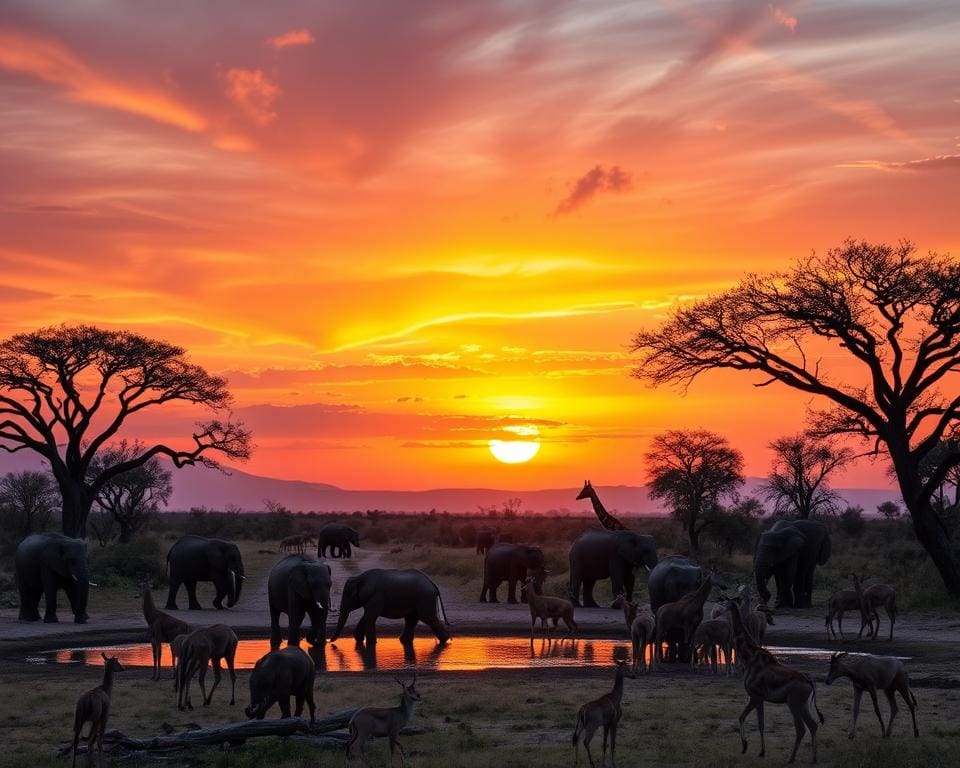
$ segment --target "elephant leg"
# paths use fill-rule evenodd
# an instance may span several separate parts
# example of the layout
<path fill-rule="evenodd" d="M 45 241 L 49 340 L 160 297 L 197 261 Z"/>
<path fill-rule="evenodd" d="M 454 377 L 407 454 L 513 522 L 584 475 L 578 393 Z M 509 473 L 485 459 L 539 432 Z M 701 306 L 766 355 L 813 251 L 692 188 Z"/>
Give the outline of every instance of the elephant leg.
<path fill-rule="evenodd" d="M 43 579 L 43 586 L 45 601 L 45 606 L 44 623 L 58 623 L 57 610 L 57 583 L 55 577 L 51 576 Z"/>
<path fill-rule="evenodd" d="M 304 694 L 310 715 L 310 721 L 311 723 L 315 722 L 315 706 L 313 692 L 313 687 L 310 681 L 304 684 Z"/>
<path fill-rule="evenodd" d="M 484 575 L 484 579 L 480 595 L 479 602 L 487 602 L 488 594 L 490 590 L 490 583 L 486 575 Z"/>
<path fill-rule="evenodd" d="M 578 607 L 581 605 L 580 600 L 580 595 L 582 583 L 582 579 L 581 570 L 578 564 L 571 558 L 571 562 L 569 588 L 569 597 L 573 604 Z"/>
<path fill-rule="evenodd" d="M 18 579 L 18 588 L 20 599 L 20 604 L 18 617 L 20 621 L 32 622 L 40 619 L 38 607 L 42 591 L 35 588 L 31 589 L 28 585 L 24 584 L 22 579 Z"/>
<path fill-rule="evenodd" d="M 196 595 L 196 588 L 197 582 L 194 580 L 185 580 L 184 585 L 188 595 L 188 608 L 191 610 L 201 610 L 201 606 L 198 601 Z"/>
<path fill-rule="evenodd" d="M 354 631 L 354 638 L 358 646 L 363 644 L 366 632 L 365 619 L 365 613 L 357 622 Z"/>
<path fill-rule="evenodd" d="M 598 607 L 593 595 L 593 591 L 595 583 L 595 579 L 583 579 L 583 603 L 584 607 L 589 607 L 593 608 Z"/>
<path fill-rule="evenodd" d="M 271 627 L 270 644 L 271 650 L 276 650 L 280 645 L 282 641 L 282 631 L 279 623 L 280 611 L 271 610 Z"/>
<path fill-rule="evenodd" d="M 494 603 L 499 603 L 497 592 L 501 583 L 501 580 L 496 578 L 491 578 L 490 582 L 489 593 L 489 602 Z"/>
<path fill-rule="evenodd" d="M 416 627 L 419 620 L 417 614 L 410 614 L 404 617 L 405 626 L 400 636 L 400 640 L 402 644 L 407 645 L 413 642 Z"/>
<path fill-rule="evenodd" d="M 305 613 L 303 607 L 292 604 L 288 606 L 288 646 L 295 646 L 299 644 L 300 638 L 300 627 Z"/>
<path fill-rule="evenodd" d="M 178 575 L 171 570 L 169 587 L 168 592 L 168 598 L 165 607 L 168 610 L 179 610 L 176 601 L 176 597 L 182 582 Z"/>
<path fill-rule="evenodd" d="M 291 717 L 289 696 L 281 694 L 278 699 L 278 703 L 282 717 L 287 718 Z M 297 715 L 299 716 L 300 712 L 298 708 Z"/>
<path fill-rule="evenodd" d="M 628 601 L 632 601 L 633 597 L 633 592 L 635 584 L 635 574 L 632 568 L 627 567 L 623 575 L 623 580 L 624 592 Z"/>
<path fill-rule="evenodd" d="M 513 575 L 508 581 L 508 603 L 513 604 L 517 604 L 516 590 L 517 584 L 517 577 Z M 524 598 L 523 602 L 526 602 L 526 599 Z"/>
<path fill-rule="evenodd" d="M 376 622 L 382 610 L 382 597 L 369 602 L 365 607 L 362 621 L 364 625 L 365 633 L 365 641 L 367 645 L 371 647 L 377 643 L 376 626 Z"/>
<path fill-rule="evenodd" d="M 614 563 L 611 563 L 610 572 L 611 589 L 615 598 L 624 592 L 625 588 L 625 572 L 628 568 L 628 566 L 621 567 Z"/>

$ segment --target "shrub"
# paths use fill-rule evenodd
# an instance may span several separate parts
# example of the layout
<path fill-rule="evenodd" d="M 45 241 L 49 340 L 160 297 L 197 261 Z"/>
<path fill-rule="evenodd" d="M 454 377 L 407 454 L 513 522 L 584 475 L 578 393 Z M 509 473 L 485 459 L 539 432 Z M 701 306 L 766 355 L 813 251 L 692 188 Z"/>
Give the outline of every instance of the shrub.
<path fill-rule="evenodd" d="M 858 537 L 864 530 L 865 524 L 863 513 L 863 508 L 859 506 L 849 506 L 839 514 L 839 529 L 849 537 L 854 538 Z"/>
<path fill-rule="evenodd" d="M 166 582 L 165 553 L 161 551 L 160 542 L 154 538 L 142 538 L 129 543 L 116 543 L 103 548 L 94 549 L 90 552 L 89 561 L 92 580 L 106 586 L 121 585 L 126 582 L 138 582 L 147 578 L 155 588 Z"/>

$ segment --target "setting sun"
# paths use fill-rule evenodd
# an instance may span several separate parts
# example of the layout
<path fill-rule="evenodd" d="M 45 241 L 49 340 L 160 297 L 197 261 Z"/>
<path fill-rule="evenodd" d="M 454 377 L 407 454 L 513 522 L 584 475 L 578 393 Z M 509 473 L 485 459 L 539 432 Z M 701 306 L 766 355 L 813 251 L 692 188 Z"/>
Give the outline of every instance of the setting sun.
<path fill-rule="evenodd" d="M 492 455 L 499 461 L 506 464 L 518 464 L 528 462 L 536 456 L 540 449 L 539 430 L 534 426 L 524 425 L 505 426 L 504 431 L 516 435 L 518 439 L 503 440 L 499 439 L 490 439 L 489 444 L 489 449 Z"/>

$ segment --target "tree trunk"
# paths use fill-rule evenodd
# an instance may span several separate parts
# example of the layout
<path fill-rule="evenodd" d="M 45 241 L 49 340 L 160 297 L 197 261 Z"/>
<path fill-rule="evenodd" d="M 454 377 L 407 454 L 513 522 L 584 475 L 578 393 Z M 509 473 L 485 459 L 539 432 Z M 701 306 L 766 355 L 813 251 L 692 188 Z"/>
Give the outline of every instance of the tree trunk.
<path fill-rule="evenodd" d="M 129 543 L 132 539 L 134 531 L 129 519 L 123 516 L 117 518 L 120 527 L 119 540 L 120 543 Z"/>
<path fill-rule="evenodd" d="M 62 499 L 62 532 L 68 536 L 78 538 L 85 538 L 87 521 L 92 506 L 92 502 L 85 490 L 69 480 L 59 482 Z"/>
<path fill-rule="evenodd" d="M 957 552 L 951 545 L 950 536 L 936 512 L 930 500 L 924 502 L 906 501 L 907 495 L 903 494 L 912 518 L 917 538 L 930 556 L 938 570 L 948 592 L 955 597 L 960 597 L 960 559 Z"/>

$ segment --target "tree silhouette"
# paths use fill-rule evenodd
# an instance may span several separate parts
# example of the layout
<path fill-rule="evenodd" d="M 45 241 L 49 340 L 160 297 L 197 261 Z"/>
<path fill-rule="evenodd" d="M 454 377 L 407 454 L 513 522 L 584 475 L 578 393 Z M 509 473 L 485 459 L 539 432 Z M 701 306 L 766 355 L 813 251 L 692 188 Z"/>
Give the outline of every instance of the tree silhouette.
<path fill-rule="evenodd" d="M 119 528 L 119 542 L 128 543 L 138 531 L 142 529 L 157 512 L 161 504 L 167 504 L 173 491 L 172 474 L 156 456 L 121 474 L 114 476 L 103 485 L 96 499 L 96 506 L 114 520 Z M 132 460 L 145 451 L 145 446 L 138 441 L 132 443 L 122 440 L 103 448 L 91 464 L 90 474 L 96 476 L 105 468 Z"/>
<path fill-rule="evenodd" d="M 44 531 L 50 523 L 54 511 L 60 502 L 56 487 L 49 474 L 33 470 L 26 470 L 17 472 L 11 472 L 0 478 L 0 505 L 12 514 L 18 529 L 15 534 L 25 536 L 33 532 Z"/>
<path fill-rule="evenodd" d="M 90 469 L 97 454 L 116 436 L 128 418 L 147 409 L 178 401 L 203 406 L 217 413 L 225 411 L 231 403 L 226 381 L 189 362 L 183 348 L 126 331 L 112 331 L 90 326 L 61 326 L 16 335 L 0 343 L 0 448 L 12 452 L 31 449 L 47 459 L 62 496 L 62 530 L 69 536 L 84 536 L 90 508 L 108 481 L 159 456 L 166 456 L 178 467 L 191 464 L 219 467 L 211 453 L 242 460 L 250 457 L 251 435 L 242 424 L 216 418 L 196 425 L 190 448 L 178 449 L 160 443 L 143 448 L 142 452 L 91 474 Z"/>
<path fill-rule="evenodd" d="M 687 534 L 691 554 L 698 557 L 700 550 L 700 534 L 712 523 L 710 518 L 724 496 L 735 496 L 737 488 L 744 483 L 742 455 L 721 436 L 704 430 L 671 430 L 653 437 L 650 449 L 645 455 L 648 491 L 651 499 L 665 499 L 670 506 L 673 516 L 680 521 Z"/>
<path fill-rule="evenodd" d="M 951 541 L 951 532 L 930 501 L 952 468 L 960 464 L 960 401 L 954 376 L 960 369 L 960 263 L 938 254 L 918 255 L 913 244 L 905 241 L 895 246 L 848 240 L 841 247 L 800 260 L 788 272 L 749 276 L 731 290 L 677 309 L 659 329 L 637 333 L 632 348 L 642 356 L 634 375 L 653 384 L 675 384 L 685 388 L 702 373 L 719 368 L 753 372 L 763 377 L 755 386 L 780 383 L 830 402 L 829 409 L 812 414 L 813 432 L 822 435 L 852 435 L 867 441 L 870 453 L 888 456 L 918 539 L 930 555 L 951 594 L 960 595 L 960 555 Z M 853 364 L 859 372 L 826 370 L 826 351 Z M 924 472 L 920 468 L 934 447 L 943 441 L 947 447 Z"/>
<path fill-rule="evenodd" d="M 853 459 L 854 454 L 850 449 L 838 446 L 831 440 L 821 440 L 802 433 L 794 436 L 781 437 L 768 445 L 774 452 L 773 466 L 762 489 L 765 498 L 773 503 L 775 512 L 781 514 L 795 514 L 804 519 L 808 519 L 821 512 L 829 512 L 835 509 L 840 498 L 827 484 L 828 477 L 835 471 Z"/>

